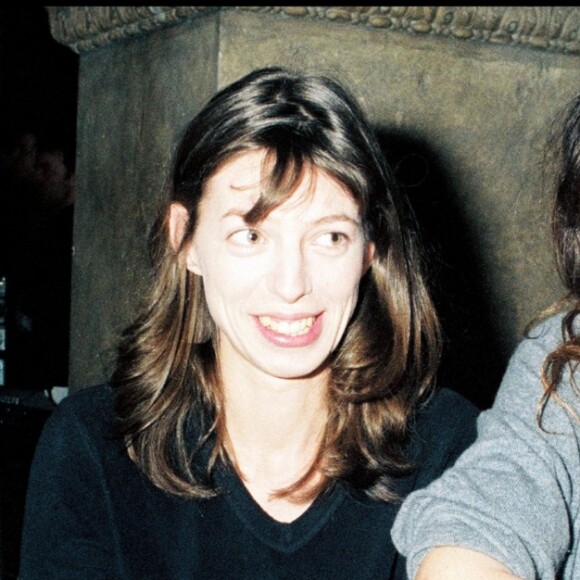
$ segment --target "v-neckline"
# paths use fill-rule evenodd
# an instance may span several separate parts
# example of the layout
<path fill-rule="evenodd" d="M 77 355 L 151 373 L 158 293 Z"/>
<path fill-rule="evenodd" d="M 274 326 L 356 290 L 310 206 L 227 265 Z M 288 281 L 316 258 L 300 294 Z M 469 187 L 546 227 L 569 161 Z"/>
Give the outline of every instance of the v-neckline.
<path fill-rule="evenodd" d="M 307 543 L 323 528 L 339 506 L 345 499 L 347 494 L 340 482 L 336 482 L 331 488 L 316 498 L 306 511 L 293 521 L 288 523 L 277 521 L 264 511 L 251 495 L 237 474 L 229 468 L 223 465 L 216 468 L 215 481 L 226 500 L 236 515 L 253 535 L 264 544 L 280 552 L 287 554 L 294 552 Z"/>

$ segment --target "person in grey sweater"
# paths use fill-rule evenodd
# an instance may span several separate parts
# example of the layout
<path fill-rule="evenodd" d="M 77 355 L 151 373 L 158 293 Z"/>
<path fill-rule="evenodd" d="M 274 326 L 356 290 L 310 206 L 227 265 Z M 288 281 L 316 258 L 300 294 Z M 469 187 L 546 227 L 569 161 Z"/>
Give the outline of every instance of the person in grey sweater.
<path fill-rule="evenodd" d="M 415 492 L 406 499 L 391 530 L 395 547 L 406 557 L 408 577 L 417 579 L 538 578 L 543 580 L 580 578 L 580 398 L 577 367 L 580 360 L 580 196 L 580 95 L 568 110 L 562 140 L 562 166 L 553 207 L 552 228 L 560 274 L 569 292 L 565 301 L 553 307 L 540 323 L 532 326 L 512 357 L 492 408 L 482 413 L 478 420 L 478 439 L 443 476 L 424 489 Z"/>

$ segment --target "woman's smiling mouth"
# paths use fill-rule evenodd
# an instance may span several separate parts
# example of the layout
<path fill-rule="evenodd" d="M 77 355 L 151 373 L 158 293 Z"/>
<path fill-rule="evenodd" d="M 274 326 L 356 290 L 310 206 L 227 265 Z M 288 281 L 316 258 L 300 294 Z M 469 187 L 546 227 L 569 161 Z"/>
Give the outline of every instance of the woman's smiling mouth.
<path fill-rule="evenodd" d="M 322 328 L 323 313 L 313 315 L 304 315 L 291 317 L 287 317 L 271 315 L 257 315 L 254 317 L 257 326 L 263 336 L 271 343 L 280 347 L 304 347 L 313 344 L 320 336 Z"/>
<path fill-rule="evenodd" d="M 316 317 L 312 316 L 296 320 L 282 320 L 269 316 L 258 316 L 260 324 L 266 328 L 272 330 L 277 333 L 292 336 L 299 336 L 307 333 L 313 325 Z"/>

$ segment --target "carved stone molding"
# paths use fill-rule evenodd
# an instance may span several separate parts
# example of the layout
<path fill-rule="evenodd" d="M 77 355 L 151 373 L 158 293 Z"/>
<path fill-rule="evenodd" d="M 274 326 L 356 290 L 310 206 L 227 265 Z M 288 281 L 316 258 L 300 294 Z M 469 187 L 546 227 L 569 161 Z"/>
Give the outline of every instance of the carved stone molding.
<path fill-rule="evenodd" d="M 493 7 L 459 6 L 396 7 L 378 6 L 374 7 L 240 6 L 144 7 L 126 6 L 47 7 L 53 38 L 77 52 L 92 50 L 117 41 L 142 35 L 161 28 L 170 26 L 217 11 L 233 10 L 275 14 L 287 17 L 311 19 L 393 30 L 414 34 L 424 34 L 470 41 L 513 45 L 580 55 L 580 7 L 567 6 Z"/>

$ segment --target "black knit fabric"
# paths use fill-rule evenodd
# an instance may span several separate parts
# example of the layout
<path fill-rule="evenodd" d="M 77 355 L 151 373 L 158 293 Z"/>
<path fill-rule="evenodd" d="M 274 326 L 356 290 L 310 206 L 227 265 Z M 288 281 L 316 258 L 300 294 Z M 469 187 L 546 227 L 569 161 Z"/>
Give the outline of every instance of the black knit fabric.
<path fill-rule="evenodd" d="M 119 441 L 111 437 L 110 426 L 113 415 L 113 393 L 107 385 L 82 390 L 64 400 L 48 420 L 38 446 L 30 478 L 24 526 L 20 580 L 80 579 L 165 580 L 198 579 L 368 579 L 405 578 L 403 558 L 396 554 L 389 532 L 400 504 L 373 501 L 344 482 L 338 482 L 331 490 L 317 499 L 303 515 L 291 523 L 278 523 L 261 510 L 236 475 L 222 466 L 216 473 L 216 482 L 223 492 L 216 498 L 204 500 L 185 500 L 167 494 L 154 487 L 127 457 Z M 419 468 L 395 483 L 402 495 L 424 486 L 439 475 L 475 437 L 477 409 L 453 391 L 441 390 L 418 416 L 412 441 L 411 456 Z"/>

